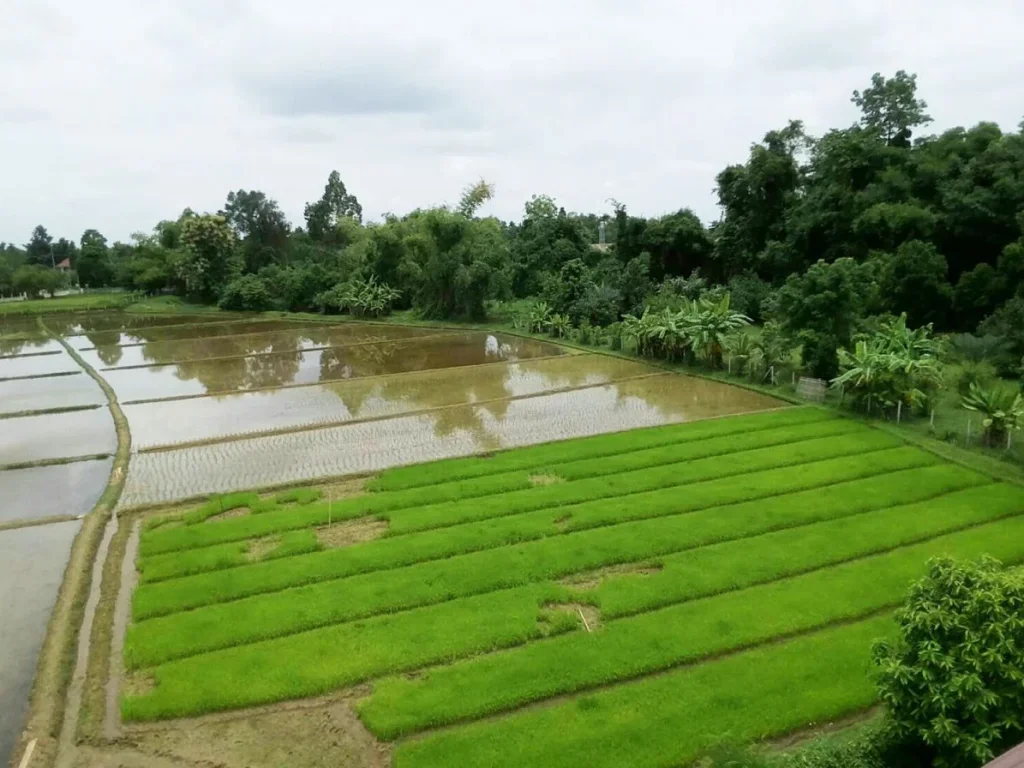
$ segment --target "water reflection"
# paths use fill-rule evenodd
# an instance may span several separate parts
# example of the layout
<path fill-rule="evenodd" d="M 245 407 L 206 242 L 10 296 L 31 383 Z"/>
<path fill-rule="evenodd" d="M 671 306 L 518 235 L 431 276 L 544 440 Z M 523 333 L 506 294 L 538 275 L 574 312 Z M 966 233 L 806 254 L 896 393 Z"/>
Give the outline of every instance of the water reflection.
<path fill-rule="evenodd" d="M 0 379 L 50 374 L 59 372 L 80 371 L 78 364 L 66 353 L 51 355 L 40 355 L 0 358 Z"/>
<path fill-rule="evenodd" d="M 41 410 L 74 406 L 101 404 L 106 402 L 102 391 L 93 379 L 83 373 L 73 375 L 39 379 L 28 379 L 0 382 L 0 413 L 16 413 L 33 410 Z"/>
<path fill-rule="evenodd" d="M 545 394 L 494 404 L 467 405 L 379 420 L 138 455 L 134 459 L 122 503 L 126 506 L 164 501 L 206 493 L 242 489 L 329 476 L 378 471 L 387 467 L 610 432 L 779 407 L 781 402 L 746 390 L 672 374 L 659 375 L 554 394 Z"/>
<path fill-rule="evenodd" d="M 368 377 L 475 365 L 499 361 L 513 361 L 562 354 L 563 350 L 553 345 L 532 340 L 499 337 L 497 353 L 492 345 L 488 352 L 488 333 L 462 333 L 342 347 L 303 352 L 294 336 L 274 340 L 270 353 L 253 357 L 219 360 L 184 361 L 173 365 L 150 368 L 106 371 L 104 375 L 114 388 L 122 401 L 229 392 Z"/>
<path fill-rule="evenodd" d="M 113 452 L 116 448 L 117 439 L 109 409 L 99 408 L 89 410 L 66 413 L 29 416 L 5 419 L 0 430 L 0 465 Z"/>
<path fill-rule="evenodd" d="M 252 321 L 210 322 L 199 324 L 184 324 L 102 331 L 90 331 L 70 340 L 77 349 L 160 342 L 206 339 L 295 329 L 297 325 L 296 321 L 284 320 L 250 320 Z"/>
<path fill-rule="evenodd" d="M 501 417 L 508 406 L 506 399 L 584 385 L 601 383 L 650 374 L 653 370 L 637 362 L 596 355 L 568 355 L 560 357 L 491 364 L 382 377 L 355 379 L 327 384 L 186 400 L 125 406 L 136 448 L 229 436 L 247 432 L 268 431 L 311 425 L 392 416 L 419 410 L 490 401 L 485 407 L 494 417 Z M 457 428 L 459 424 L 438 418 L 439 433 Z"/>

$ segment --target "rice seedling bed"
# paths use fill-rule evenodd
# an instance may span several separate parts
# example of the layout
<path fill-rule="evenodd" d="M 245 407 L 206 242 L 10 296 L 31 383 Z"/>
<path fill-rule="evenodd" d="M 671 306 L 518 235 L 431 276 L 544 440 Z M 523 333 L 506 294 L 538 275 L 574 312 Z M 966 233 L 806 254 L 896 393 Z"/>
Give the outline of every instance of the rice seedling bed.
<path fill-rule="evenodd" d="M 771 398 L 713 382 L 701 382 L 699 390 L 720 393 L 700 408 L 693 405 L 695 394 L 691 380 L 670 373 L 564 392 L 439 409 L 421 414 L 339 426 L 142 454 L 134 458 L 121 503 L 127 507 L 272 485 L 297 483 L 315 478 L 368 473 L 415 462 L 469 455 L 545 442 L 694 420 L 733 413 L 746 413 L 777 408 L 782 404 Z"/>
<path fill-rule="evenodd" d="M 145 685 L 121 696 L 122 714 L 127 720 L 157 720 L 285 701 L 370 682 L 357 712 L 376 737 L 394 742 L 394 765 L 414 768 L 445 765 L 668 765 L 691 759 L 723 738 L 755 739 L 863 709 L 876 700 L 868 663 L 871 641 L 891 631 L 890 612 L 933 555 L 996 556 L 1008 564 L 1024 563 L 1024 489 L 951 463 L 872 428 L 809 407 L 635 430 L 384 471 L 362 496 L 336 501 L 307 488 L 268 499 L 246 492 L 213 498 L 177 517 L 151 520 L 143 531 L 124 663 Z M 324 533 L 351 525 L 367 527 L 367 536 L 347 541 Z M 587 410 L 574 407 L 576 421 L 590 417 Z"/>

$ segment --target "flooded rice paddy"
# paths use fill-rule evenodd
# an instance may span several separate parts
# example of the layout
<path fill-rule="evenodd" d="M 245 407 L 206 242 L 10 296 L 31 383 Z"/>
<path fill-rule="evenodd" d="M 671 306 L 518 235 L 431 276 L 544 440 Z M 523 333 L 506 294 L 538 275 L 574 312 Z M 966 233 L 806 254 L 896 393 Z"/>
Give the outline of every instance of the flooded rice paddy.
<path fill-rule="evenodd" d="M 109 458 L 76 462 L 59 465 L 0 471 L 0 527 L 20 521 L 34 521 L 50 517 L 70 515 L 80 516 L 89 512 L 103 493 L 110 475 L 113 460 Z"/>
<path fill-rule="evenodd" d="M 421 338 L 362 344 L 308 352 L 293 351 L 222 360 L 181 361 L 167 366 L 121 370 L 105 370 L 103 374 L 122 402 L 236 392 L 423 371 L 538 358 L 563 354 L 563 350 L 553 344 L 515 337 L 473 332 L 432 335 Z"/>
<path fill-rule="evenodd" d="M 112 418 L 108 409 L 100 408 L 66 413 L 27 416 L 5 419 L 0 427 L 0 465 L 20 463 L 114 452 L 118 444 Z"/>
<path fill-rule="evenodd" d="M 106 401 L 102 391 L 95 381 L 83 372 L 75 375 L 36 379 L 24 379 L 12 381 L 0 382 L 0 414 L 17 413 L 26 411 L 43 410 L 100 404 L 106 405 Z"/>
<path fill-rule="evenodd" d="M 597 355 L 578 355 L 421 372 L 395 376 L 382 376 L 307 387 L 296 387 L 216 397 L 156 402 L 124 406 L 133 433 L 133 446 L 143 448 L 250 433 L 394 416 L 414 411 L 540 394 L 557 390 L 609 382 L 652 374 L 651 368 L 636 362 Z"/>
<path fill-rule="evenodd" d="M 125 506 L 159 503 L 177 498 L 339 475 L 371 472 L 394 466 L 603 433 L 779 407 L 779 402 L 764 395 L 669 373 L 553 394 L 440 409 L 423 414 L 172 450 L 134 455 L 122 501 Z M 715 392 L 720 388 L 732 390 L 732 397 Z M 711 405 L 705 403 L 707 393 L 714 399 Z"/>
<path fill-rule="evenodd" d="M 0 718 L 0 760 L 5 764 L 14 748 L 26 714 L 38 656 L 62 578 L 72 542 L 81 524 L 78 520 L 48 525 L 0 531 L 0 603 L 3 607 L 3 620 L 0 624 Z"/>
<path fill-rule="evenodd" d="M 119 311 L 44 316 L 44 327 L 61 336 L 112 386 L 128 418 L 134 444 L 121 506 L 145 505 L 200 495 L 379 470 L 392 466 L 608 432 L 780 407 L 780 401 L 719 383 L 666 373 L 637 361 L 572 352 L 551 342 L 483 332 L 356 323 L 269 319 L 226 314 L 146 316 Z M 0 590 L 5 616 L 0 636 L 0 758 L 5 759 L 20 728 L 47 620 L 78 522 L 18 527 L 52 517 L 88 514 L 104 492 L 113 465 L 110 458 L 0 470 Z M 81 411 L 17 416 L 0 420 L 0 465 L 6 466 L 115 452 L 116 435 L 104 393 L 34 318 L 4 318 L 0 324 L 0 379 L 75 371 L 75 375 L 0 381 L 0 415 L 82 406 L 103 406 Z"/>
<path fill-rule="evenodd" d="M 79 366 L 67 353 L 61 350 L 60 354 L 34 355 L 0 358 L 0 381 L 5 379 L 47 375 L 60 372 L 80 372 Z"/>

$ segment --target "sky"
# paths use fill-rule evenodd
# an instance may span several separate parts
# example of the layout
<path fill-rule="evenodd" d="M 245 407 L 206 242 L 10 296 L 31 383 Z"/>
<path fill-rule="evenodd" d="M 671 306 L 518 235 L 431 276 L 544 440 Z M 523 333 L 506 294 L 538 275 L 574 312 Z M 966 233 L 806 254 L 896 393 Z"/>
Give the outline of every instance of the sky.
<path fill-rule="evenodd" d="M 706 222 L 717 218 L 714 176 L 728 164 L 745 161 L 751 143 L 791 119 L 802 119 L 813 136 L 858 120 L 849 94 L 868 85 L 873 72 L 913 71 L 934 120 L 928 132 L 989 120 L 1013 131 L 1024 116 L 1024 6 L 1019 0 L 857 0 L 717 0 L 711 4 L 671 0 L 488 0 L 390 0 L 359 4 L 322 0 L 4 0 L 0 50 L 0 240 L 24 243 L 39 222 L 55 237 L 78 238 L 87 227 L 122 240 L 184 210 L 217 211 L 230 190 L 258 188 L 277 200 L 293 224 L 301 224 L 304 203 L 319 198 L 330 170 L 336 169 L 369 218 L 457 200 L 463 187 L 481 178 L 496 185 L 496 196 L 480 213 L 518 220 L 531 194 L 549 194 L 568 210 L 608 212 L 611 198 L 648 217 L 691 206 Z"/>

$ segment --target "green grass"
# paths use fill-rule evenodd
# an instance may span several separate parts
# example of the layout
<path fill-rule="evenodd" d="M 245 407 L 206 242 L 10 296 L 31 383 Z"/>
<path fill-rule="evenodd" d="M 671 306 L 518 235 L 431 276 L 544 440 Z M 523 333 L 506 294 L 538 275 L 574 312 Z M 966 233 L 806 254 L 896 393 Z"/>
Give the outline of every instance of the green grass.
<path fill-rule="evenodd" d="M 374 686 L 360 713 L 379 737 L 399 740 L 394 752 L 396 766 L 525 765 L 665 766 L 687 761 L 724 738 L 741 741 L 782 732 L 870 706 L 876 697 L 866 666 L 871 640 L 891 627 L 885 616 L 934 554 L 994 555 L 1009 563 L 1024 563 L 1024 488 L 906 443 L 897 435 L 815 409 L 799 409 L 623 433 L 394 470 L 371 482 L 370 494 L 327 504 L 313 489 L 227 495 L 145 529 L 124 659 L 131 674 L 156 685 L 122 698 L 122 712 L 129 721 L 189 716 L 310 696 L 370 681 Z M 324 550 L 315 529 L 335 520 L 386 520 L 383 538 Z M 242 507 L 251 514 L 220 520 L 212 517 Z M 585 628 L 575 606 L 584 605 L 595 631 Z"/>
<path fill-rule="evenodd" d="M 794 408 L 753 415 L 739 419 L 726 418 L 688 424 L 639 429 L 628 432 L 543 444 L 526 448 L 500 452 L 491 456 L 460 458 L 387 470 L 368 484 L 368 488 L 379 491 L 393 491 L 511 471 L 541 468 L 554 464 L 613 455 L 671 444 L 745 434 L 761 430 L 832 420 L 834 415 L 816 408 Z"/>
<path fill-rule="evenodd" d="M 307 586 L 210 606 L 137 623 L 128 630 L 125 659 L 135 667 L 344 622 L 558 578 L 615 564 L 655 561 L 664 564 L 663 572 L 646 578 L 613 579 L 580 599 L 599 603 L 610 616 L 623 615 L 775 579 L 1023 511 L 1024 503 L 1015 489 L 999 484 L 957 492 L 930 501 L 703 547 L 660 559 L 656 556 L 681 550 L 692 542 L 686 519 L 670 518 L 637 525 L 606 528 Z"/>
<path fill-rule="evenodd" d="M 892 620 L 886 616 L 839 627 L 657 677 L 631 683 L 501 719 L 469 725 L 398 745 L 393 755 L 395 768 L 431 768 L 435 766 L 459 766 L 574 768 L 583 765 L 593 768 L 640 768 L 679 765 L 694 758 L 721 739 L 750 740 L 787 732 L 812 721 L 822 722 L 868 707 L 876 697 L 869 673 L 869 648 L 873 640 L 893 633 Z"/>
<path fill-rule="evenodd" d="M 705 544 L 741 533 L 758 533 L 836 516 L 923 500 L 946 492 L 991 482 L 986 476 L 962 468 L 939 465 L 887 472 L 884 484 L 878 476 L 838 483 L 830 465 L 826 471 L 787 470 L 790 479 L 804 483 L 810 478 L 830 483 L 810 490 L 783 493 L 787 476 L 775 476 L 777 496 L 729 505 L 727 495 L 719 505 L 693 510 L 692 504 L 706 503 L 720 491 L 734 494 L 741 491 L 732 482 L 714 481 L 692 487 L 690 497 L 684 501 L 673 488 L 634 495 L 628 510 L 617 500 L 603 500 L 562 508 L 549 509 L 419 533 L 362 543 L 275 565 L 246 565 L 247 541 L 155 555 L 141 561 L 143 583 L 151 583 L 207 572 L 204 577 L 160 588 L 169 591 L 197 591 L 210 596 L 209 603 L 250 595 L 246 590 L 258 586 L 265 591 L 454 556 L 609 525 L 675 514 L 689 514 L 686 524 L 694 544 Z M 231 573 L 214 574 L 209 571 L 244 566 Z"/>
<path fill-rule="evenodd" d="M 133 302 L 136 297 L 127 293 L 112 292 L 110 293 L 96 293 L 78 294 L 52 298 L 33 299 L 16 302 L 8 302 L 0 303 L 0 315 L 14 316 L 19 315 L 34 315 L 51 313 L 122 308 Z"/>
<path fill-rule="evenodd" d="M 771 497 L 790 491 L 797 491 L 907 468 L 922 467 L 937 463 L 930 455 L 911 448 L 896 448 L 858 456 L 827 460 L 782 469 L 751 473 L 738 482 L 729 477 L 690 485 L 684 495 L 672 486 L 659 492 L 629 496 L 625 504 L 622 497 L 605 498 L 589 503 L 543 510 L 552 527 L 578 531 L 618 522 L 678 514 L 714 506 Z M 317 563 L 284 561 L 280 567 L 230 571 L 224 574 L 201 574 L 165 582 L 141 585 L 134 594 L 133 615 L 137 621 L 213 603 L 336 577 L 347 567 L 344 555 L 325 553 L 315 557 Z M 489 521 L 501 525 L 515 524 L 518 518 L 507 517 Z M 527 521 L 536 525 L 535 518 Z"/>
<path fill-rule="evenodd" d="M 941 555 L 974 558 L 984 553 L 996 553 L 1006 562 L 1024 561 L 1024 519 L 1018 517 L 860 560 L 740 591 L 686 603 L 609 623 L 594 633 L 576 632 L 528 644 L 498 655 L 485 655 L 429 671 L 415 678 L 393 677 L 376 683 L 372 696 L 358 707 L 360 716 L 378 738 L 392 739 L 405 734 L 514 709 L 528 703 L 638 677 L 775 638 L 858 617 L 897 605 L 903 598 L 907 584 L 923 575 L 927 558 Z"/>

